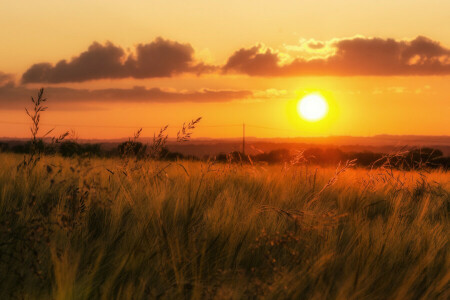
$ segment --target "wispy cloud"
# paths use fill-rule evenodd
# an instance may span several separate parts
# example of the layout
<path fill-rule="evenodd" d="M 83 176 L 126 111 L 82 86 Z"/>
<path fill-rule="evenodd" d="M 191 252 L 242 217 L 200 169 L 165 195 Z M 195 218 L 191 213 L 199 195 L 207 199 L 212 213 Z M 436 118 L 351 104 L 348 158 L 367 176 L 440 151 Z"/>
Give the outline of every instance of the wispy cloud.
<path fill-rule="evenodd" d="M 7 85 L 13 85 L 14 80 L 14 76 L 12 74 L 8 74 L 0 71 L 0 86 Z"/>
<path fill-rule="evenodd" d="M 254 97 L 254 92 L 247 90 L 217 90 L 205 89 L 190 91 L 182 91 L 166 90 L 158 88 L 135 87 L 130 89 L 99 89 L 93 90 L 56 87 L 48 87 L 45 94 L 52 99 L 52 104 L 58 107 L 71 103 L 76 104 L 74 107 L 85 104 L 103 104 L 119 102 L 124 103 L 163 103 L 186 102 L 206 103 L 209 102 L 225 102 L 229 101 L 249 99 Z M 11 84 L 0 86 L 0 108 L 7 109 L 13 109 L 22 108 L 29 104 L 30 96 L 34 95 L 37 90 L 28 88 L 24 86 L 15 86 Z"/>

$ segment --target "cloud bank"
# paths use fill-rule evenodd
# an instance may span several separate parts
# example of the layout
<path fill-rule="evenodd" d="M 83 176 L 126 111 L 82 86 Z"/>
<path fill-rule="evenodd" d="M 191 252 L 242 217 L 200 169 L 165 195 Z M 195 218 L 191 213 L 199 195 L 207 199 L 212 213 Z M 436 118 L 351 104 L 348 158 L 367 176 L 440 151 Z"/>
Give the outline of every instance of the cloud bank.
<path fill-rule="evenodd" d="M 103 45 L 95 41 L 88 49 L 77 56 L 73 57 L 70 61 L 62 60 L 54 65 L 47 63 L 40 63 L 32 65 L 22 76 L 22 83 L 49 83 L 80 82 L 97 79 L 138 78 L 170 77 L 182 73 L 190 73 L 199 74 L 211 71 L 215 68 L 200 62 L 196 62 L 194 58 L 194 50 L 191 45 L 171 41 L 160 38 L 150 43 L 137 45 L 134 53 L 127 54 L 124 49 L 108 42 Z"/>
<path fill-rule="evenodd" d="M 225 74 L 234 73 L 255 76 L 273 77 L 280 76 L 409 76 L 450 75 L 450 49 L 443 46 L 438 42 L 422 36 L 410 40 L 401 40 L 359 37 L 342 39 L 334 39 L 330 41 L 308 41 L 306 46 L 290 45 L 285 49 L 307 49 L 308 55 L 298 55 L 294 56 L 259 45 L 235 51 L 221 67 L 209 65 L 195 59 L 195 51 L 191 45 L 158 38 L 151 43 L 137 45 L 133 51 L 129 52 L 109 42 L 102 44 L 95 42 L 85 51 L 69 60 L 62 60 L 55 64 L 41 63 L 32 65 L 22 76 L 22 83 L 55 83 L 78 82 L 103 79 L 138 78 L 152 78 L 171 77 L 185 73 L 198 75 L 213 72 Z M 0 80 L 6 75 L 0 74 Z"/>
<path fill-rule="evenodd" d="M 402 76 L 417 75 L 421 76 L 434 75 L 450 75 L 450 49 L 444 47 L 439 43 L 425 37 L 420 36 L 410 41 L 375 38 L 366 38 L 360 37 L 348 39 L 334 40 L 330 46 L 335 52 L 326 58 L 305 59 L 297 56 L 287 63 L 282 64 L 282 54 L 269 48 L 265 49 L 260 45 L 245 49 L 245 48 L 236 51 L 222 68 L 225 73 L 239 73 L 251 76 L 383 76 L 391 76 L 395 75 Z M 320 49 L 324 47 L 323 43 L 309 44 L 310 49 Z"/>

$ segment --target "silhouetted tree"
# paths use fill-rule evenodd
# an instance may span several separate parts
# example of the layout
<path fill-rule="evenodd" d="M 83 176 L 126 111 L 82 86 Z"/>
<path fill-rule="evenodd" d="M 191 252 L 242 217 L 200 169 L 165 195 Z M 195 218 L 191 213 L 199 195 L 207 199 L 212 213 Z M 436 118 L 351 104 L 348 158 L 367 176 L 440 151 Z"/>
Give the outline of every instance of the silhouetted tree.
<path fill-rule="evenodd" d="M 9 147 L 9 144 L 7 143 L 0 142 L 0 152 L 4 152 L 8 151 Z"/>
<path fill-rule="evenodd" d="M 162 147 L 160 153 L 160 158 L 165 160 L 174 161 L 186 158 L 182 153 L 177 152 L 173 152 L 169 151 L 167 147 Z"/>
<path fill-rule="evenodd" d="M 62 156 L 65 157 L 73 157 L 73 156 L 81 154 L 81 147 L 78 143 L 71 141 L 66 141 L 60 144 L 59 150 Z"/>
<path fill-rule="evenodd" d="M 85 154 L 91 156 L 101 156 L 102 153 L 100 144 L 83 144 L 82 147 L 83 154 Z"/>
<path fill-rule="evenodd" d="M 140 142 L 132 141 L 131 140 L 122 143 L 118 145 L 118 151 L 121 156 L 131 155 L 136 156 L 142 156 L 144 154 L 147 147 Z"/>
<path fill-rule="evenodd" d="M 418 149 L 414 149 L 410 151 L 406 157 L 406 161 L 409 161 L 411 168 L 434 167 L 439 167 L 444 160 L 442 160 L 443 156 L 443 152 L 441 150 L 430 148 L 420 148 Z"/>
<path fill-rule="evenodd" d="M 273 150 L 267 153 L 264 153 L 258 154 L 252 157 L 253 160 L 258 161 L 263 161 L 271 164 L 276 163 L 285 162 L 290 160 L 292 156 L 291 155 L 289 150 L 287 149 L 276 149 L 278 150 Z"/>
<path fill-rule="evenodd" d="M 356 152 L 348 153 L 347 155 L 348 159 L 357 159 L 356 163 L 360 166 L 368 166 L 372 165 L 375 161 L 379 160 L 384 155 L 381 153 L 376 153 L 368 151 L 363 151 L 365 152 Z"/>

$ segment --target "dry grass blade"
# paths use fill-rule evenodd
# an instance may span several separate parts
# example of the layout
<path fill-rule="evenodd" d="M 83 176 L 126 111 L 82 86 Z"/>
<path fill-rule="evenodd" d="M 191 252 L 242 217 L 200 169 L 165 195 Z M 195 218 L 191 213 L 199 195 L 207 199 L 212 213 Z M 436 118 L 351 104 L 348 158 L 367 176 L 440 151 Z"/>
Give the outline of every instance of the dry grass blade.
<path fill-rule="evenodd" d="M 291 220 L 297 225 L 305 226 L 309 229 L 330 229 L 338 224 L 344 218 L 349 214 L 342 214 L 338 215 L 335 211 L 331 210 L 320 213 L 315 213 L 311 211 L 288 209 L 284 209 L 272 206 L 266 205 L 262 205 L 260 208 L 260 212 L 268 212 L 272 211 L 277 213 L 278 215 L 286 217 Z"/>
<path fill-rule="evenodd" d="M 43 105 L 47 100 L 47 98 L 44 98 L 44 90 L 42 87 L 38 92 L 37 98 L 31 96 L 31 101 L 33 105 L 32 111 L 25 108 L 26 113 L 32 121 L 32 124 L 30 128 L 31 134 L 31 140 L 30 151 L 29 156 L 24 158 L 24 159 L 17 167 L 18 169 L 23 166 L 27 166 L 33 168 L 37 163 L 40 159 L 41 154 L 45 148 L 45 144 L 42 139 L 46 137 L 55 129 L 51 129 L 47 132 L 41 137 L 38 137 L 40 126 L 41 113 L 47 110 L 47 107 Z M 68 132 L 61 134 L 58 138 L 52 137 L 52 143 L 57 143 L 63 140 L 68 134 Z"/>
<path fill-rule="evenodd" d="M 349 169 L 355 167 L 356 165 L 356 159 L 352 159 L 354 160 L 347 160 L 345 164 L 342 167 L 340 162 L 335 171 L 335 173 L 333 177 L 331 177 L 321 190 L 314 195 L 311 196 L 311 200 L 309 200 L 309 204 L 311 204 L 317 200 L 318 200 L 321 194 L 326 190 L 332 186 L 337 182 L 339 175 L 340 175 Z"/>
<path fill-rule="evenodd" d="M 193 130 L 200 121 L 202 118 L 200 117 L 196 119 L 189 122 L 188 124 L 184 123 L 183 124 L 182 128 L 177 134 L 177 141 L 180 142 L 184 142 L 189 141 L 193 132 L 192 133 Z"/>
<path fill-rule="evenodd" d="M 149 157 L 152 158 L 160 158 L 160 155 L 162 151 L 166 144 L 168 137 L 167 133 L 168 125 L 162 127 L 157 135 L 154 134 L 152 143 L 149 148 L 150 148 Z"/>
<path fill-rule="evenodd" d="M 56 143 L 55 144 L 59 143 L 65 139 L 69 134 L 69 132 L 67 131 L 65 132 L 59 136 L 57 137 L 52 137 L 52 143 Z"/>

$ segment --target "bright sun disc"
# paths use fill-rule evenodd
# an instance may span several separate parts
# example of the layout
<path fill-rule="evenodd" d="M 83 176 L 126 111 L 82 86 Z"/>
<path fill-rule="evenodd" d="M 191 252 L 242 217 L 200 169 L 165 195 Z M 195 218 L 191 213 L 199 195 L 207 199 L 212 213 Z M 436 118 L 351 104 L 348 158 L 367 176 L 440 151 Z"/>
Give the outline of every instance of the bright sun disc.
<path fill-rule="evenodd" d="M 297 105 L 297 111 L 300 116 L 304 119 L 308 121 L 317 121 L 323 118 L 326 114 L 328 110 L 328 106 L 326 101 L 321 95 L 317 94 L 311 94 L 306 96 L 299 101 Z"/>

